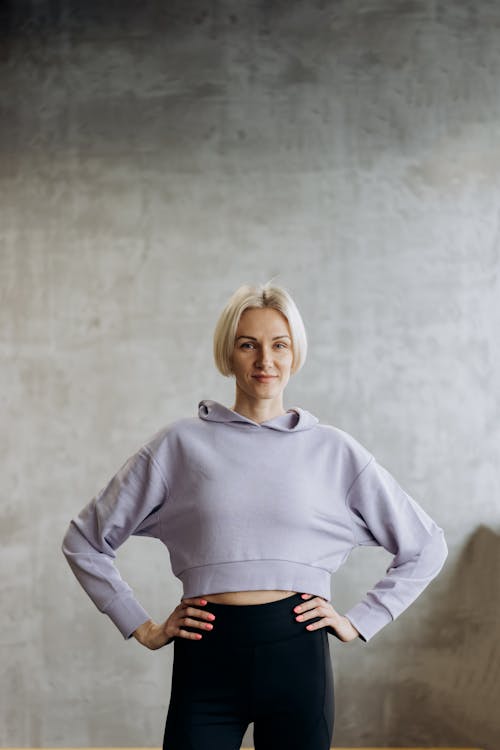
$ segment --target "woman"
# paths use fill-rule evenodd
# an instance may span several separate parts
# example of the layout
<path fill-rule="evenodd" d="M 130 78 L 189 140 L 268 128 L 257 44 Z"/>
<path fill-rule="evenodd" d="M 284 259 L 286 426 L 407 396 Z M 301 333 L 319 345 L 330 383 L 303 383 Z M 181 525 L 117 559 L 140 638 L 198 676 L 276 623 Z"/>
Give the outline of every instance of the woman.
<path fill-rule="evenodd" d="M 256 287 L 244 285 L 233 294 L 219 318 L 214 335 L 214 357 L 221 374 L 235 377 L 235 403 L 230 409 L 213 400 L 201 400 L 197 417 L 179 419 L 162 428 L 133 455 L 69 525 L 62 547 L 71 568 L 96 606 L 110 617 L 125 638 L 133 637 L 152 650 L 174 641 L 172 688 L 164 735 L 164 750 L 238 749 L 248 725 L 253 721 L 255 749 L 328 750 L 331 744 L 334 718 L 333 679 L 327 632 L 348 643 L 358 637 L 365 643 L 409 606 L 440 571 L 448 553 L 442 530 L 357 440 L 339 428 L 319 423 L 315 416 L 300 407 L 284 410 L 283 394 L 290 377 L 303 366 L 308 348 L 301 314 L 286 290 L 267 284 Z M 155 624 L 114 566 L 115 551 L 131 534 L 161 538 L 169 550 L 173 573 L 182 581 L 184 597 L 164 622 Z M 357 545 L 381 545 L 395 555 L 385 576 L 355 605 L 342 616 L 330 602 L 330 578 Z"/>

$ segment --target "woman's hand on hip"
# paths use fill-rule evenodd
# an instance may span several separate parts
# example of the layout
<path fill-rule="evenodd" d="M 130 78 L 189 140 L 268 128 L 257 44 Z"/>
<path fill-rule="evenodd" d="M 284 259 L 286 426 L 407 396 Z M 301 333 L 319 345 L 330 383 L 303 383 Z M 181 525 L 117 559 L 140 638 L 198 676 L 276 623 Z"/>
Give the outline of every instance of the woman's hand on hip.
<path fill-rule="evenodd" d="M 347 642 L 352 641 L 360 635 L 358 630 L 354 626 L 349 619 L 341 615 L 335 610 L 331 604 L 321 597 L 310 594 L 302 594 L 302 597 L 308 600 L 294 608 L 294 612 L 297 622 L 302 622 L 306 623 L 308 619 L 322 617 L 322 619 L 307 626 L 310 631 L 325 627 L 328 627 L 330 632 L 342 641 Z"/>
<path fill-rule="evenodd" d="M 188 599 L 182 599 L 180 604 L 176 607 L 168 618 L 161 624 L 157 624 L 150 620 L 144 623 L 135 630 L 133 635 L 141 644 L 152 650 L 158 649 L 171 642 L 176 637 L 198 640 L 202 638 L 201 634 L 185 630 L 184 626 L 199 628 L 205 630 L 211 630 L 213 626 L 210 622 L 215 619 L 214 615 L 201 609 L 197 609 L 194 605 L 204 606 L 207 602 L 202 598 L 192 598 Z"/>

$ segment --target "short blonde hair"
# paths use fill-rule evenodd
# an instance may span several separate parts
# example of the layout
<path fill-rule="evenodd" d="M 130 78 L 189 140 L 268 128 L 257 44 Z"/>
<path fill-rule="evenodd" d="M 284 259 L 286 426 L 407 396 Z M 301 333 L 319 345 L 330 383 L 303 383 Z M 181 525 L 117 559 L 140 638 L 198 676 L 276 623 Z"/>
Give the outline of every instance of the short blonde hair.
<path fill-rule="evenodd" d="M 234 349 L 236 333 L 241 315 L 248 308 L 274 308 L 285 316 L 289 324 L 292 341 L 293 359 L 291 369 L 292 374 L 298 372 L 305 362 L 307 351 L 307 339 L 303 321 L 296 305 L 289 293 L 282 287 L 274 286 L 269 282 L 254 285 L 246 284 L 239 287 L 231 296 L 219 317 L 214 332 L 213 349 L 214 358 L 217 369 L 225 376 L 232 376 L 231 359 Z"/>

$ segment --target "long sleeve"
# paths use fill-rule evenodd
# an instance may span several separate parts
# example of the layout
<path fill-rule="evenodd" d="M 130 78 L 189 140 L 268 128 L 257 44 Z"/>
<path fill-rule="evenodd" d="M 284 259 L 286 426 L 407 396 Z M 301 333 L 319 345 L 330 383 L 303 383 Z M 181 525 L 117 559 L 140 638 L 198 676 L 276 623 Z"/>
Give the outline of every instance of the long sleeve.
<path fill-rule="evenodd" d="M 143 446 L 136 454 L 129 458 L 101 491 L 71 521 L 62 541 L 62 551 L 78 581 L 99 610 L 108 615 L 127 640 L 138 626 L 151 618 L 135 597 L 131 588 L 122 578 L 114 563 L 115 551 L 130 535 L 155 536 L 159 520 L 158 513 L 168 494 L 165 481 L 158 465 L 147 447 Z"/>
<path fill-rule="evenodd" d="M 394 555 L 384 577 L 376 583 L 360 602 L 346 612 L 345 616 L 353 623 L 360 633 L 362 640 L 369 641 L 380 629 L 400 615 L 422 592 L 443 567 L 448 551 L 443 531 L 413 498 L 402 489 L 391 474 L 372 457 L 358 475 L 348 491 L 346 502 L 352 525 L 356 545 L 375 545 L 383 547 Z"/>

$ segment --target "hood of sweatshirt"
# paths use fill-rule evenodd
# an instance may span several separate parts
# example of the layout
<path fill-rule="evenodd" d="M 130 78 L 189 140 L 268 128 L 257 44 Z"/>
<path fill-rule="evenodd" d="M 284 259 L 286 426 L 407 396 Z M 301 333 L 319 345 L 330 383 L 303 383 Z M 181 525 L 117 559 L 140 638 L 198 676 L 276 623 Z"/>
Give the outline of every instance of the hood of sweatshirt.
<path fill-rule="evenodd" d="M 199 402 L 198 409 L 198 415 L 202 420 L 224 423 L 231 425 L 238 424 L 260 429 L 264 428 L 287 432 L 297 432 L 310 429 L 320 422 L 318 418 L 306 410 L 299 407 L 295 407 L 287 410 L 285 414 L 279 415 L 269 420 L 260 423 L 256 422 L 245 416 L 238 413 L 218 402 L 210 399 L 205 399 Z"/>

